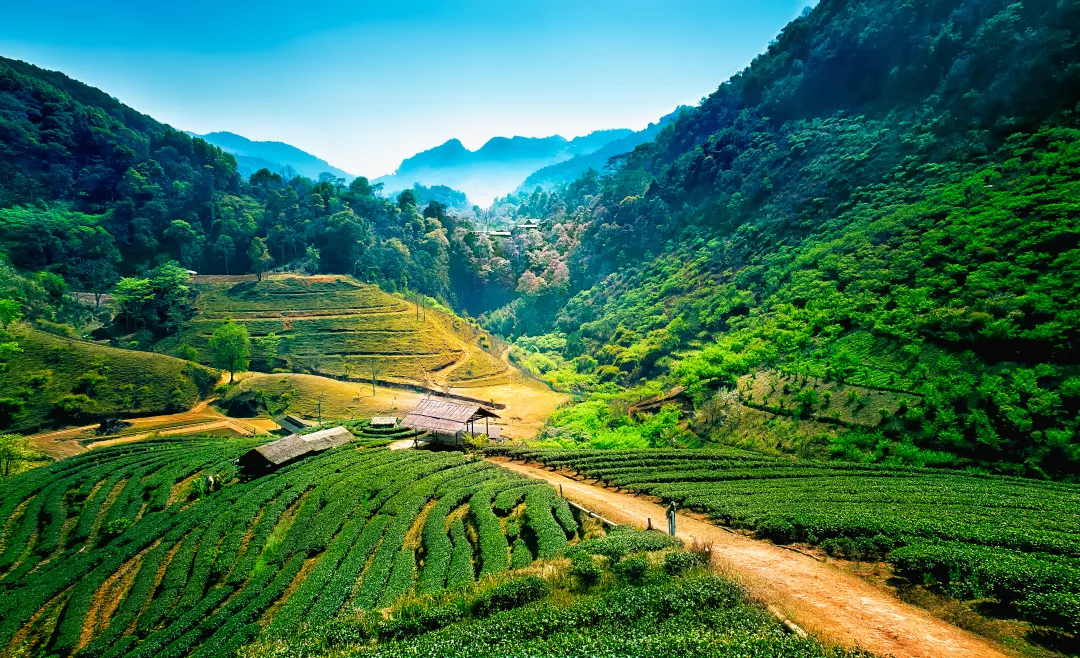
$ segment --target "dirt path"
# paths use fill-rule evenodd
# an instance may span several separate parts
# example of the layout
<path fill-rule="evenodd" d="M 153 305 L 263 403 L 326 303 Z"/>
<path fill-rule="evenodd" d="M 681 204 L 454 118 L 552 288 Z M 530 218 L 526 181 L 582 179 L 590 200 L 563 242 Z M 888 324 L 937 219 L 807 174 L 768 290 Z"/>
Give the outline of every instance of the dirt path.
<path fill-rule="evenodd" d="M 882 656 L 891 655 L 897 658 L 1003 658 L 1007 655 L 987 641 L 948 624 L 919 609 L 897 600 L 855 576 L 806 556 L 740 535 L 680 513 L 677 517 L 678 535 L 685 540 L 695 539 L 712 545 L 716 565 L 742 581 L 757 598 L 774 607 L 801 627 L 825 640 L 850 647 L 859 646 Z M 516 472 L 542 479 L 563 490 L 566 497 L 614 521 L 645 527 L 650 517 L 654 526 L 665 527 L 665 508 L 638 496 L 613 491 L 570 478 L 537 465 L 519 463 L 503 458 L 488 458 L 493 462 Z"/>
<path fill-rule="evenodd" d="M 85 445 L 80 441 L 94 438 L 93 432 L 99 425 L 88 425 L 26 436 L 37 451 L 58 459 L 83 453 L 90 449 L 141 440 L 155 433 L 163 436 L 186 435 L 225 429 L 246 435 L 252 435 L 267 432 L 276 428 L 276 424 L 266 419 L 241 419 L 227 417 L 209 406 L 213 399 L 207 399 L 200 402 L 189 411 L 179 413 L 127 419 L 133 425 L 107 440 L 90 442 Z"/>

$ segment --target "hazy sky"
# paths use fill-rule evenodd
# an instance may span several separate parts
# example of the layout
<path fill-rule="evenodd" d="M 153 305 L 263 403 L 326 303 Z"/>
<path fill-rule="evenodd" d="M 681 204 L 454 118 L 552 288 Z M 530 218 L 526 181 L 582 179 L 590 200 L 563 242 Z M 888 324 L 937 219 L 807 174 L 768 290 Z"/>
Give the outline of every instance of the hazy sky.
<path fill-rule="evenodd" d="M 300 2 L 205 0 L 162 2 L 142 0 L 0 0 L 0 54 L 59 71 L 102 89 L 135 108 L 177 128 L 203 133 L 227 129 L 253 139 L 284 141 L 315 154 L 352 173 L 372 177 L 391 172 L 403 158 L 456 137 L 473 150 L 493 136 L 575 136 L 603 128 L 641 128 L 681 104 L 694 104 L 752 59 L 810 0 L 549 0 L 545 2 L 518 0 L 386 0 L 380 3 L 339 0 Z"/>

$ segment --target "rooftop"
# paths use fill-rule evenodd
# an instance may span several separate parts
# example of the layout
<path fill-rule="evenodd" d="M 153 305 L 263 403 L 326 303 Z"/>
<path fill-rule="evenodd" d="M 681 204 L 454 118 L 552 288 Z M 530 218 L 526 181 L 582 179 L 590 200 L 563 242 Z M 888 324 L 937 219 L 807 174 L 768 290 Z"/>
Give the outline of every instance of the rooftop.
<path fill-rule="evenodd" d="M 454 434 L 467 429 L 468 423 L 483 418 L 500 418 L 494 412 L 479 405 L 454 402 L 440 399 L 427 398 L 419 403 L 404 419 L 401 424 L 407 427 L 444 434 Z"/>

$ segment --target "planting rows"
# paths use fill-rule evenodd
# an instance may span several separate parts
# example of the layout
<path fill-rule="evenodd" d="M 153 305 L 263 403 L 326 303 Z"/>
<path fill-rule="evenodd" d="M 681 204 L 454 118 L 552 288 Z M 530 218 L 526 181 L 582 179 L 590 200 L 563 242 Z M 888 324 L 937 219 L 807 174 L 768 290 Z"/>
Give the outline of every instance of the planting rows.
<path fill-rule="evenodd" d="M 578 534 L 576 519 L 553 490 L 484 462 L 455 453 L 390 452 L 359 442 L 312 457 L 255 480 L 239 480 L 233 460 L 254 445 L 253 441 L 185 439 L 150 441 L 102 449 L 12 478 L 0 487 L 0 654 L 26 643 L 35 652 L 67 656 L 223 656 L 264 633 L 286 637 L 303 624 L 329 621 L 345 610 L 383 608 L 410 591 L 429 592 L 467 585 L 485 574 L 505 570 L 511 563 L 510 544 L 504 525 L 515 529 L 514 565 L 551 555 Z M 515 499 L 512 509 L 503 511 L 494 501 L 508 491 Z"/>
<path fill-rule="evenodd" d="M 220 325 L 230 320 L 245 326 L 255 341 L 253 368 L 261 371 L 284 370 L 363 380 L 371 377 L 374 365 L 377 378 L 427 384 L 427 380 L 444 372 L 447 378 L 470 385 L 506 371 L 506 364 L 475 346 L 463 351 L 461 336 L 453 335 L 458 322 L 431 310 L 431 316 L 416 317 L 414 306 L 373 286 L 344 277 L 314 277 L 285 276 L 235 284 L 207 284 L 199 286 L 196 315 L 183 337 L 166 339 L 160 347 L 166 351 L 178 349 L 180 341 L 196 349 L 202 362 L 210 362 L 209 338 Z M 279 338 L 276 353 L 270 354 L 259 340 L 273 333 Z"/>
<path fill-rule="evenodd" d="M 369 418 L 352 421 L 343 421 L 321 426 L 313 426 L 301 432 L 302 435 L 333 427 L 344 426 L 366 447 L 381 447 L 395 441 L 413 439 L 425 436 L 426 432 L 398 425 L 394 427 L 371 427 Z"/>
<path fill-rule="evenodd" d="M 612 486 L 657 496 L 706 513 L 719 524 L 754 530 L 760 536 L 779 543 L 802 542 L 819 545 L 831 554 L 858 559 L 888 558 L 909 580 L 934 586 L 961 598 L 993 597 L 1035 623 L 1067 632 L 1080 632 L 1080 611 L 1075 594 L 1080 586 L 1080 486 L 1016 478 L 947 471 L 845 463 L 820 464 L 774 459 L 732 449 L 709 451 L 650 450 L 644 451 L 565 451 L 501 448 L 491 451 L 572 471 Z"/>

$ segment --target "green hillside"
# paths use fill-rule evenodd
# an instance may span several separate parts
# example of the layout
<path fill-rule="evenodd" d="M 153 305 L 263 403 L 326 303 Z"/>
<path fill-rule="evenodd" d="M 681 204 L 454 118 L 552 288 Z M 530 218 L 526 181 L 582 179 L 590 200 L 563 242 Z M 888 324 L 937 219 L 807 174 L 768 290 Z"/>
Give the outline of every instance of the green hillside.
<path fill-rule="evenodd" d="M 1073 511 L 1080 502 L 1080 486 L 997 476 L 971 475 L 939 470 L 884 467 L 877 465 L 826 465 L 767 457 L 745 451 L 565 451 L 494 448 L 491 452 L 571 470 L 609 486 L 639 492 L 701 511 L 722 525 L 753 530 L 757 536 L 782 544 L 799 543 L 814 545 L 837 557 L 864 560 L 888 559 L 900 575 L 916 585 L 926 585 L 961 599 L 997 601 L 1009 616 L 1019 616 L 1039 627 L 1049 627 L 1068 633 L 1080 632 L 1080 541 L 1080 519 Z"/>
<path fill-rule="evenodd" d="M 341 610 L 385 608 L 407 592 L 436 592 L 559 554 L 581 531 L 576 517 L 552 488 L 458 453 L 396 452 L 346 445 L 253 480 L 238 480 L 234 460 L 258 442 L 216 439 L 152 440 L 101 449 L 11 478 L 0 484 L 0 517 L 8 519 L 0 540 L 0 645 L 6 655 L 20 645 L 48 655 L 111 656 L 226 656 L 256 636 L 289 637 L 300 624 L 331 621 Z"/>
<path fill-rule="evenodd" d="M 763 608 L 748 601 L 739 587 L 700 568 L 702 554 L 679 550 L 661 534 L 619 529 L 602 538 L 588 540 L 568 551 L 571 561 L 546 565 L 542 575 L 522 575 L 431 599 L 408 599 L 386 614 L 371 614 L 343 619 L 332 625 L 303 629 L 296 637 L 283 641 L 260 641 L 240 651 L 245 658 L 289 658 L 303 656 L 397 656 L 523 658 L 536 656 L 607 655 L 675 658 L 737 655 L 834 658 L 871 658 L 869 652 L 829 648 L 816 639 L 791 634 Z"/>
<path fill-rule="evenodd" d="M 481 336 L 459 319 L 434 308 L 421 309 L 418 319 L 415 305 L 382 291 L 376 286 L 340 276 L 272 276 L 256 281 L 198 284 L 194 317 L 182 333 L 159 343 L 159 349 L 173 353 L 183 344 L 196 348 L 201 362 L 213 363 L 208 341 L 216 328 L 230 319 L 246 327 L 254 342 L 254 367 L 264 371 L 275 369 L 291 372 L 303 372 L 370 381 L 373 365 L 378 379 L 426 385 L 473 386 L 506 379 L 507 365 L 481 349 Z M 280 340 L 275 354 L 261 342 L 272 333 Z"/>
<path fill-rule="evenodd" d="M 811 452 L 861 459 L 958 466 L 977 465 L 1030 476 L 1074 479 L 1080 475 L 1080 380 L 1075 355 L 1080 295 L 1080 205 L 1076 61 L 1080 58 L 1080 5 L 1074 2 L 1007 3 L 936 0 L 910 4 L 870 0 L 824 3 L 788 25 L 766 53 L 630 156 L 608 177 L 586 176 L 553 195 L 534 195 L 520 202 L 534 216 L 549 216 L 532 237 L 531 260 L 556 252 L 558 261 L 531 266 L 519 281 L 520 298 L 484 318 L 490 329 L 517 338 L 522 360 L 550 380 L 586 392 L 687 385 L 701 410 L 749 374 L 779 372 L 798 379 L 781 417 L 801 394 L 816 417 L 829 416 L 813 388 L 840 384 L 896 396 L 878 427 L 845 427 L 819 435 Z M 727 441 L 727 433 L 706 428 L 703 437 Z"/>
<path fill-rule="evenodd" d="M 16 326 L 9 330 L 21 351 L 8 357 L 5 371 L 0 378 L 0 429 L 26 432 L 55 424 L 89 423 L 105 417 L 157 414 L 187 410 L 212 391 L 218 379 L 217 371 L 190 362 L 164 355 L 120 349 L 57 336 L 24 326 Z"/>

